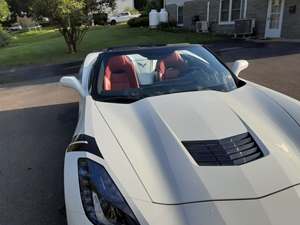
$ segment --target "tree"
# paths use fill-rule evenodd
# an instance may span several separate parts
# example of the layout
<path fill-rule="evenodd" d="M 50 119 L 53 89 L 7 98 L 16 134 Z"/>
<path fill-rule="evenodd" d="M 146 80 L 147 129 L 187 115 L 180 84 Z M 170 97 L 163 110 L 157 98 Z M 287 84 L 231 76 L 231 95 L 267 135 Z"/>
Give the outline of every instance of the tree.
<path fill-rule="evenodd" d="M 93 0 L 33 0 L 33 12 L 38 16 L 45 16 L 50 18 L 55 24 L 64 38 L 70 53 L 76 53 L 78 44 L 82 41 L 88 29 L 89 20 L 89 16 L 95 9 L 99 10 L 103 4 L 107 4 L 112 7 L 115 0 L 105 0 L 101 1 Z"/>
<path fill-rule="evenodd" d="M 10 37 L 6 31 L 2 28 L 2 24 L 1 23 L 5 22 L 8 18 L 10 14 L 9 8 L 7 2 L 4 0 L 0 0 L 0 47 L 7 45 L 9 41 Z"/>
<path fill-rule="evenodd" d="M 26 13 L 30 12 L 30 8 L 32 0 L 7 0 L 7 2 L 10 8 L 11 12 L 15 14 L 20 15 L 23 13 L 21 12 L 26 12 Z"/>
<path fill-rule="evenodd" d="M 141 10 L 146 6 L 148 1 L 146 0 L 134 0 L 134 7 L 139 10 Z"/>
<path fill-rule="evenodd" d="M 7 2 L 4 0 L 0 0 L 0 22 L 3 22 L 7 20 L 10 14 L 9 8 Z"/>
<path fill-rule="evenodd" d="M 83 0 L 79 1 L 73 0 L 60 0 L 57 9 L 55 17 L 56 20 L 60 26 L 60 31 L 64 38 L 69 49 L 69 53 L 77 52 L 77 44 L 81 42 L 87 30 L 86 24 L 87 22 L 87 15 L 84 14 L 84 8 L 87 6 Z"/>
<path fill-rule="evenodd" d="M 87 11 L 88 9 L 90 12 L 94 11 L 98 11 L 98 10 L 102 11 L 106 8 L 110 8 L 114 9 L 115 7 L 115 1 L 107 0 L 86 0 Z"/>

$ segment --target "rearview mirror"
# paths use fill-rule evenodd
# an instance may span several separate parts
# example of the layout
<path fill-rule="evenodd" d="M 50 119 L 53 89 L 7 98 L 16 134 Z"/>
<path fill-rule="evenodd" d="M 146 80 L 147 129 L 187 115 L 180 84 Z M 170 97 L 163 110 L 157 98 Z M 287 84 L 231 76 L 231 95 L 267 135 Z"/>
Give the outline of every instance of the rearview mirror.
<path fill-rule="evenodd" d="M 244 60 L 237 60 L 237 62 L 236 60 L 232 66 L 232 72 L 237 76 L 239 76 L 240 72 L 248 68 L 249 64 L 248 61 Z"/>
<path fill-rule="evenodd" d="M 83 90 L 82 86 L 76 77 L 72 76 L 65 76 L 60 79 L 60 82 L 62 86 L 71 88 L 75 90 L 83 97 L 85 96 L 84 90 Z"/>

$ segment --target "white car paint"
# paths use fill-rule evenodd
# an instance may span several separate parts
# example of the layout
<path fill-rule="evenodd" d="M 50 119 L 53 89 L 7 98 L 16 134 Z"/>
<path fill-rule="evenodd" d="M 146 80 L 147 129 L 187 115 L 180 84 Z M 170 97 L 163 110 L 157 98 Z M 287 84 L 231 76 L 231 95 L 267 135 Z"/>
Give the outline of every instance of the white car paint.
<path fill-rule="evenodd" d="M 91 68 L 100 53 L 89 54 L 83 64 L 81 84 L 84 91 L 81 97 L 79 122 L 75 134 L 83 133 L 95 137 L 104 160 L 92 154 L 84 152 L 68 152 L 65 157 L 65 196 L 68 224 L 73 225 L 92 224 L 87 218 L 82 206 L 79 189 L 77 162 L 79 158 L 89 158 L 104 166 L 122 193 L 141 225 L 209 225 L 254 225 L 298 225 L 300 217 L 300 103 L 296 100 L 250 82 L 236 90 L 226 93 L 207 91 L 180 93 L 147 98 L 131 104 L 120 104 L 97 102 L 89 95 L 88 84 Z M 199 167 L 180 142 L 184 140 L 210 140 L 221 139 L 246 132 L 250 132 L 265 154 L 263 158 L 244 165 L 232 167 Z"/>
<path fill-rule="evenodd" d="M 153 202 L 164 204 L 179 204 L 198 201 L 251 198 L 263 196 L 295 184 L 300 183 L 300 157 L 298 160 L 299 149 L 296 147 L 300 145 L 299 126 L 278 105 L 259 91 L 250 86 L 247 86 L 227 94 L 212 91 L 183 93 L 171 95 L 160 96 L 142 100 L 131 105 L 103 103 L 97 102 L 96 105 L 111 128 L 138 175 L 143 182 Z M 243 167 L 213 167 L 203 168 L 195 164 L 180 141 L 199 140 L 218 140 L 248 132 L 249 129 L 253 136 L 257 136 L 257 142 L 262 142 L 268 155 L 268 149 L 272 149 L 276 152 Z M 295 164 L 291 163 L 288 170 L 284 170 L 284 165 L 290 162 L 290 155 L 281 155 L 281 143 L 294 152 Z M 268 176 L 269 184 L 261 183 Z M 287 131 L 292 132 L 287 136 Z M 182 176 L 186 173 L 190 176 Z M 143 149 L 141 152 L 136 149 Z M 272 176 L 276 172 L 276 177 Z M 199 104 L 195 104 L 198 100 Z"/>
<path fill-rule="evenodd" d="M 14 24 L 7 29 L 12 32 L 16 31 L 20 31 L 24 29 L 23 28 L 20 24 Z"/>
<path fill-rule="evenodd" d="M 141 15 L 139 14 L 132 14 L 129 12 L 122 12 L 115 15 L 112 15 L 108 17 L 108 21 L 106 22 L 113 24 L 126 22 L 131 19 L 134 18 L 138 17 Z"/>

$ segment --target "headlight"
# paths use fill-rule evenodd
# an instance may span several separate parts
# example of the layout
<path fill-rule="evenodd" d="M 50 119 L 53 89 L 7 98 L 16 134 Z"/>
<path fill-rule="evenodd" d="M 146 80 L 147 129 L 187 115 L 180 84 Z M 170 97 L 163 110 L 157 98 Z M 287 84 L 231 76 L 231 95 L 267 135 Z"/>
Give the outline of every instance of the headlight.
<path fill-rule="evenodd" d="M 87 216 L 95 225 L 139 225 L 135 216 L 124 198 L 111 178 L 107 172 L 104 167 L 91 160 L 87 159 L 79 159 L 78 164 L 78 168 L 80 189 L 81 197 L 84 209 Z"/>

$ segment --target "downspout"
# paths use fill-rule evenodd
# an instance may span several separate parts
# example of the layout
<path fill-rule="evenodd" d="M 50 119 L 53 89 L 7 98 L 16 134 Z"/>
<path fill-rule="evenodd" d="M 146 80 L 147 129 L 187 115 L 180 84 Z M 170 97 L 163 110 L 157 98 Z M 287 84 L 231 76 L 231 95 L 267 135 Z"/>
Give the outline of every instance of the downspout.
<path fill-rule="evenodd" d="M 242 10 L 244 10 L 243 14 L 243 18 L 246 19 L 247 17 L 247 10 L 248 4 L 248 0 L 244 0 L 244 9 Z"/>
<path fill-rule="evenodd" d="M 210 11 L 210 0 L 208 0 L 207 5 L 207 18 L 206 18 L 208 23 L 209 23 Z"/>

